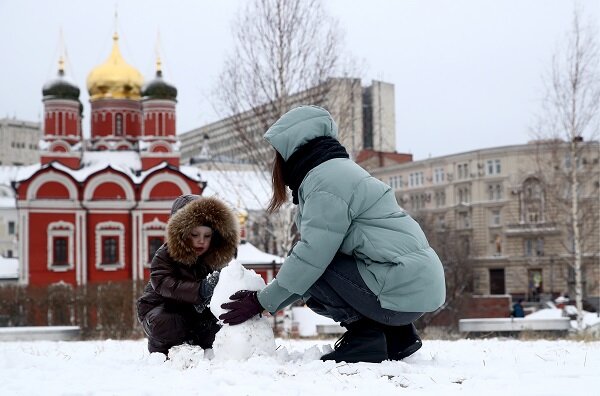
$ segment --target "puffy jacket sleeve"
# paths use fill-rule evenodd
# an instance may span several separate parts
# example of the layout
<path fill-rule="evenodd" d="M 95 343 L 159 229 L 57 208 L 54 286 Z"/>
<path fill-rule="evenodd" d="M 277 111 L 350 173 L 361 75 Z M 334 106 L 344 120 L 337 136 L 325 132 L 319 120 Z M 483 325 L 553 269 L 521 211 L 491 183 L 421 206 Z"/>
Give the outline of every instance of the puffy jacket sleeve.
<path fill-rule="evenodd" d="M 281 308 L 284 301 L 294 295 L 303 296 L 306 292 L 319 278 L 331 262 L 342 243 L 351 222 L 350 210 L 347 203 L 336 195 L 323 191 L 315 191 L 308 195 L 304 203 L 301 215 L 300 240 L 294 247 L 291 253 L 284 262 L 277 276 L 277 282 L 269 285 L 259 295 L 259 300 L 266 309 Z"/>
<path fill-rule="evenodd" d="M 163 297 L 174 300 L 178 302 L 183 302 L 193 304 L 199 304 L 203 301 L 199 294 L 200 282 L 182 279 L 177 276 L 177 269 L 158 254 L 156 254 L 153 259 L 151 265 L 151 269 L 150 282 L 155 291 Z"/>

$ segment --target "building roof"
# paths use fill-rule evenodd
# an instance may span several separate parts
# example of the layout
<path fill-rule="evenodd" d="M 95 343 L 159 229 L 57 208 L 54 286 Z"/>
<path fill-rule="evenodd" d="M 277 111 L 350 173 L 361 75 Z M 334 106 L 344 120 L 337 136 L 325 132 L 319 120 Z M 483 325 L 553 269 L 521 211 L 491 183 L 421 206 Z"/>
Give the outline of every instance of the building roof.
<path fill-rule="evenodd" d="M 267 206 L 271 196 L 271 185 L 267 174 L 255 171 L 211 170 L 203 170 L 195 166 L 180 166 L 178 171 L 188 178 L 197 182 L 203 181 L 207 182 L 203 195 L 208 196 L 215 196 L 223 200 L 233 207 L 254 211 L 264 210 Z M 38 171 L 44 168 L 50 167 L 68 174 L 77 182 L 82 182 L 95 173 L 108 168 L 118 171 L 126 175 L 136 184 L 142 183 L 146 177 L 156 171 L 170 166 L 165 162 L 142 172 L 139 153 L 131 151 L 107 151 L 103 152 L 84 152 L 80 169 L 74 170 L 56 162 L 44 166 L 37 164 L 26 166 L 0 166 L 0 185 L 10 186 L 12 182 L 25 181 Z M 3 207 L 15 207 L 14 198 L 7 198 L 6 202 L 2 201 Z"/>
<path fill-rule="evenodd" d="M 267 174 L 255 171 L 212 170 L 204 170 L 191 166 L 183 166 L 180 168 L 184 173 L 188 169 L 200 172 L 200 176 L 207 182 L 203 195 L 208 196 L 215 196 L 225 201 L 233 207 L 242 208 L 259 211 L 265 209 L 268 205 L 272 192 L 270 180 Z"/>
<path fill-rule="evenodd" d="M 171 167 L 166 161 L 142 172 L 141 160 L 139 153 L 134 151 L 87 151 L 83 153 L 80 168 L 75 170 L 57 162 L 52 162 L 46 165 L 36 164 L 28 166 L 0 166 L 0 184 L 9 184 L 13 181 L 23 181 L 28 179 L 36 172 L 45 168 L 53 168 L 69 175 L 78 182 L 83 182 L 88 178 L 95 173 L 109 168 L 122 173 L 128 176 L 134 184 L 141 184 L 148 176 L 161 169 Z M 193 167 L 180 167 L 180 170 L 183 175 L 194 181 L 198 182 L 202 181 L 197 168 Z"/>
<path fill-rule="evenodd" d="M 376 158 L 377 162 L 376 166 L 385 166 L 387 161 L 390 161 L 398 164 L 402 163 L 411 162 L 413 158 L 412 154 L 392 152 L 386 152 L 378 151 L 371 149 L 364 149 L 359 152 L 357 156 L 355 161 L 359 164 L 366 161 Z"/>
<path fill-rule="evenodd" d="M 258 265 L 263 264 L 263 265 L 275 263 L 279 264 L 283 263 L 284 259 L 283 257 L 278 256 L 266 253 L 260 250 L 250 243 L 250 242 L 244 241 L 238 246 L 238 251 L 237 260 L 241 262 L 244 265 Z"/>

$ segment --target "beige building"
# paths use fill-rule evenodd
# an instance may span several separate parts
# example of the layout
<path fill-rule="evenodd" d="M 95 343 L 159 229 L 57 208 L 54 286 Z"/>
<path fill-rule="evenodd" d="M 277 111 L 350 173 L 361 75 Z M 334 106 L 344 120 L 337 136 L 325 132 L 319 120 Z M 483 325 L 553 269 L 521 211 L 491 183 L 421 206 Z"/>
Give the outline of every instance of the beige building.
<path fill-rule="evenodd" d="M 442 232 L 449 230 L 456 232 L 473 265 L 473 291 L 478 294 L 510 294 L 515 298 L 521 297 L 531 300 L 543 299 L 565 293 L 574 298 L 574 272 L 572 268 L 574 239 L 567 226 L 570 213 L 564 203 L 570 195 L 568 184 L 563 178 L 571 164 L 565 143 L 555 143 L 551 146 L 533 142 L 528 144 L 484 149 L 412 162 L 376 169 L 371 173 L 395 189 L 397 200 L 413 216 L 433 224 L 432 229 Z M 600 209 L 599 148 L 598 142 L 584 144 L 578 171 L 582 184 L 579 189 L 582 229 L 584 297 L 595 304 L 600 294 L 600 229 L 598 223 Z"/>
<path fill-rule="evenodd" d="M 5 118 L 0 120 L 0 142 L 3 142 L 0 146 L 0 165 L 29 165 L 39 162 L 39 155 L 38 144 L 41 137 L 41 127 L 39 123 L 18 120 L 14 119 Z"/>
<path fill-rule="evenodd" d="M 395 151 L 395 101 L 393 84 L 373 80 L 370 86 L 361 86 L 361 79 L 349 78 L 331 78 L 321 85 L 289 97 L 287 101 L 289 108 L 304 104 L 315 104 L 326 108 L 331 112 L 339 127 L 339 139 L 352 155 L 356 156 L 363 149 L 391 152 Z M 263 141 L 264 125 L 257 115 L 268 111 L 258 108 L 234 117 L 229 117 L 184 133 L 180 135 L 181 147 L 181 159 L 184 163 L 195 162 L 197 157 L 202 157 L 202 150 L 205 145 L 205 138 L 209 139 L 211 157 L 222 162 L 232 161 L 246 163 L 253 163 L 252 150 L 248 149 L 255 144 L 268 149 L 267 143 Z M 240 124 L 247 131 L 245 139 L 251 139 L 250 143 L 239 137 Z"/>

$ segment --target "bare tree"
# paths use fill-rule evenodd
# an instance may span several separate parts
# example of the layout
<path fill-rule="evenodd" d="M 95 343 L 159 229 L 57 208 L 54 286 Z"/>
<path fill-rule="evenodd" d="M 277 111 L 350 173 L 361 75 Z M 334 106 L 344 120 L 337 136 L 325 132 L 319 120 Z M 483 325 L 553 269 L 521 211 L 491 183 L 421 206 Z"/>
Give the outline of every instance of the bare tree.
<path fill-rule="evenodd" d="M 235 49 L 227 59 L 217 87 L 218 109 L 224 116 L 231 117 L 236 138 L 240 140 L 240 148 L 251 155 L 251 160 L 263 170 L 268 169 L 272 156 L 268 146 L 262 140 L 262 135 L 270 125 L 294 105 L 292 95 L 305 91 L 306 99 L 318 102 L 326 95 L 328 88 L 322 85 L 327 79 L 339 71 L 341 34 L 336 21 L 328 17 L 318 0 L 253 0 L 239 17 L 234 26 Z"/>
<path fill-rule="evenodd" d="M 562 214 L 567 222 L 569 230 L 567 249 L 571 256 L 575 279 L 575 297 L 578 314 L 578 328 L 582 329 L 583 292 L 582 281 L 582 262 L 586 239 L 598 239 L 597 221 L 596 217 L 598 209 L 590 211 L 590 204 L 597 205 L 598 184 L 591 183 L 589 169 L 586 165 L 595 163 L 591 156 L 598 155 L 589 149 L 595 146 L 597 152 L 597 144 L 592 141 L 598 137 L 600 104 L 599 57 L 596 32 L 592 26 L 583 26 L 581 22 L 581 10 L 575 10 L 565 46 L 558 50 L 554 56 L 541 115 L 534 131 L 544 158 L 540 167 L 548 200 L 547 213 L 554 213 L 558 219 Z M 553 164 L 548 166 L 548 158 Z M 596 158 L 595 162 L 597 170 L 598 162 Z M 589 185 L 587 193 L 583 191 Z M 587 199 L 596 196 L 595 200 Z"/>
<path fill-rule="evenodd" d="M 343 75 L 348 72 L 350 62 L 343 61 L 341 45 L 342 35 L 337 22 L 327 15 L 319 0 L 252 0 L 247 6 L 233 26 L 235 49 L 226 61 L 216 89 L 216 111 L 228 120 L 235 146 L 232 157 L 244 158 L 248 162 L 254 164 L 257 172 L 268 177 L 274 152 L 262 138 L 265 131 L 282 115 L 293 107 L 302 104 L 317 104 L 329 109 L 338 123 L 341 134 L 355 132 L 354 123 L 362 122 L 361 91 L 360 79 L 334 78 L 335 75 Z M 293 209 L 291 204 L 282 207 L 277 216 L 264 216 L 263 223 L 268 229 L 266 235 L 268 240 L 276 239 L 277 250 L 279 254 L 288 250 L 293 239 L 288 234 L 292 227 Z"/>

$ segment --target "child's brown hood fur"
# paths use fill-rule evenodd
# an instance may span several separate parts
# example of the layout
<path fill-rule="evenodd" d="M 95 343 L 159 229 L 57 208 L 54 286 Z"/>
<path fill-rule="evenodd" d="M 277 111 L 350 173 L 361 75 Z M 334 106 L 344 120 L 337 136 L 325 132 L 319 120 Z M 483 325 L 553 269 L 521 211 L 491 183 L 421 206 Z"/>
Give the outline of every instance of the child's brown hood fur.
<path fill-rule="evenodd" d="M 167 245 L 170 256 L 177 261 L 192 266 L 197 260 L 197 255 L 193 249 L 189 240 L 190 232 L 196 227 L 202 225 L 209 227 L 214 231 L 209 250 L 202 257 L 203 263 L 213 269 L 220 269 L 230 261 L 235 256 L 239 238 L 239 227 L 237 218 L 232 211 L 221 201 L 212 197 L 202 197 L 189 203 L 175 213 L 170 219 L 167 226 Z"/>

